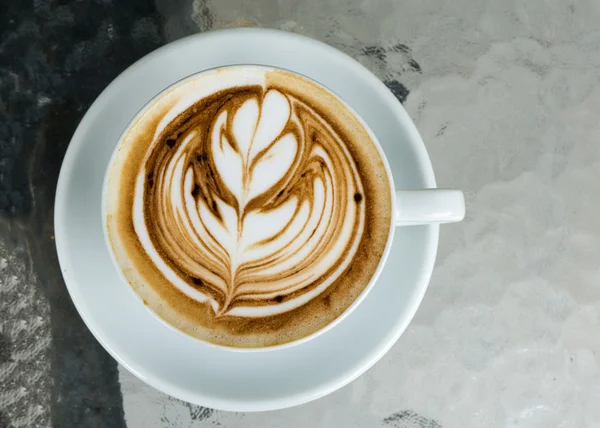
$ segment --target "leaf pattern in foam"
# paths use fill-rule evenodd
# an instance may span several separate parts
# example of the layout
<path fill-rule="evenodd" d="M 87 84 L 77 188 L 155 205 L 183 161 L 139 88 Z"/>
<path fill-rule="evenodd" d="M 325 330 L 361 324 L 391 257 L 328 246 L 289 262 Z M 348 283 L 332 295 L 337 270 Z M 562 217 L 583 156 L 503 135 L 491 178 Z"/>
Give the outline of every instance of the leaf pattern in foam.
<path fill-rule="evenodd" d="M 237 200 L 240 214 L 249 201 L 272 188 L 285 174 L 292 165 L 298 149 L 298 144 L 293 134 L 281 135 L 290 117 L 291 109 L 288 99 L 277 90 L 269 90 L 265 95 L 261 104 L 254 98 L 247 100 L 235 111 L 232 123 L 232 135 L 235 141 L 231 142 L 225 137 L 224 129 L 227 123 L 226 112 L 221 113 L 215 122 L 211 136 L 214 161 L 217 169 L 224 183 Z"/>
<path fill-rule="evenodd" d="M 253 166 L 251 177 L 247 194 L 247 199 L 250 200 L 272 188 L 278 181 L 282 179 L 293 163 L 297 153 L 297 144 L 295 136 L 291 133 L 285 135 L 274 143 L 263 156 L 259 157 Z"/>
<path fill-rule="evenodd" d="M 282 94 L 275 90 L 269 90 L 264 97 L 259 121 L 255 131 L 249 153 L 249 160 L 252 162 L 260 152 L 269 146 L 282 132 L 290 117 L 291 109 L 288 99 Z"/>
<path fill-rule="evenodd" d="M 227 119 L 227 112 L 222 112 L 218 117 L 213 126 L 211 138 L 212 144 L 212 154 L 221 179 L 239 203 L 241 201 L 243 193 L 243 175 L 244 165 L 243 160 L 239 153 L 235 150 L 227 139 L 224 130 Z"/>
<path fill-rule="evenodd" d="M 259 232 L 258 213 L 245 213 L 245 208 L 250 201 L 273 188 L 286 174 L 292 166 L 298 151 L 298 143 L 293 133 L 282 134 L 290 118 L 291 108 L 289 100 L 277 90 L 269 90 L 260 102 L 255 98 L 248 99 L 235 111 L 231 124 L 231 133 L 224 132 L 228 122 L 227 112 L 222 112 L 213 124 L 211 136 L 211 147 L 215 166 L 220 177 L 237 202 L 237 210 L 229 206 L 222 200 L 216 200 L 222 222 L 215 219 L 207 220 L 207 225 L 214 236 L 220 236 L 219 241 L 224 243 L 229 256 L 233 277 L 237 267 L 242 260 L 249 260 L 243 253 L 254 245 L 271 237 Z M 295 201 L 269 212 L 263 220 L 275 224 L 281 223 L 282 229 L 294 213 Z M 207 207 L 201 207 L 202 216 L 213 217 Z M 224 234 L 229 235 L 229 239 L 223 239 Z M 242 224 L 240 220 L 246 216 L 246 220 Z M 228 136 L 234 140 L 229 142 Z M 246 228 L 252 229 L 245 232 Z"/>
<path fill-rule="evenodd" d="M 232 123 L 232 131 L 240 153 L 246 164 L 247 162 L 248 156 L 259 118 L 259 108 L 258 101 L 254 98 L 252 98 L 243 103 L 241 107 L 237 110 Z"/>
<path fill-rule="evenodd" d="M 357 251 L 364 227 L 365 204 L 356 204 L 352 196 L 357 193 L 363 194 L 361 179 L 343 140 L 324 118 L 300 97 L 273 89 L 262 90 L 257 84 L 244 88 L 233 88 L 190 107 L 169 124 L 168 132 L 160 133 L 136 181 L 136 195 L 140 192 L 143 200 L 135 208 L 143 211 L 143 219 L 135 225 L 140 241 L 155 264 L 176 287 L 191 298 L 200 301 L 209 300 L 216 314 L 251 317 L 282 313 L 308 301 L 331 285 L 344 271 Z"/>

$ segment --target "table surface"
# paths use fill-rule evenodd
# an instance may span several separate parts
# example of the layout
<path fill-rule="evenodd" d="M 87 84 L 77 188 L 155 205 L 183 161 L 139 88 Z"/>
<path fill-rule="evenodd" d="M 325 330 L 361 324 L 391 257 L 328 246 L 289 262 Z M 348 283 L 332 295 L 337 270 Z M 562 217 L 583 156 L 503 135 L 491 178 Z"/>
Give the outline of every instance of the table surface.
<path fill-rule="evenodd" d="M 405 428 L 536 427 L 600 427 L 600 221 L 598 196 L 600 192 L 600 3 L 596 0 L 465 1 L 322 0 L 112 1 L 4 0 L 0 16 L 0 427 L 262 427 L 380 427 Z M 391 351 L 372 369 L 344 389 L 315 402 L 287 410 L 255 414 L 225 413 L 184 403 L 150 388 L 117 365 L 90 334 L 73 307 L 60 274 L 53 239 L 53 201 L 60 164 L 75 127 L 93 100 L 114 77 L 143 55 L 168 42 L 196 32 L 241 25 L 281 28 L 322 40 L 353 56 L 382 79 L 405 106 L 425 139 L 440 186 L 464 189 L 469 214 L 463 223 L 442 228 L 438 260 L 427 294 L 412 324 Z"/>

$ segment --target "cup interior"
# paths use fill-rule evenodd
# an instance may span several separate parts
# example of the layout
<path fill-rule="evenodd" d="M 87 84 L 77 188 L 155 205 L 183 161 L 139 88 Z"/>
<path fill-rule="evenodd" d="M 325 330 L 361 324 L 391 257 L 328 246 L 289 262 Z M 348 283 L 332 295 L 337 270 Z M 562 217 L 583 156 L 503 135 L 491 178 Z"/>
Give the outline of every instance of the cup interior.
<path fill-rule="evenodd" d="M 208 346 L 240 352 L 263 352 L 286 348 L 304 343 L 328 331 L 340 323 L 360 304 L 375 285 L 388 258 L 396 229 L 393 212 L 390 216 L 390 226 L 384 250 L 375 272 L 368 283 L 361 292 L 344 312 L 331 322 L 313 333 L 289 342 L 270 346 L 256 348 L 232 347 L 206 341 L 187 334 L 168 322 L 146 305 L 144 301 L 130 285 L 113 250 L 108 231 L 107 216 L 107 196 L 110 191 L 109 184 L 112 168 L 123 146 L 125 137 L 135 122 L 173 88 L 197 79 L 200 79 L 208 73 L 218 73 L 223 70 L 246 69 L 250 68 L 265 71 L 280 71 L 292 74 L 311 82 L 326 91 L 340 101 L 344 106 L 365 129 L 377 150 L 382 161 L 390 188 L 391 206 L 393 210 L 396 205 L 394 178 L 385 151 L 374 133 L 367 123 L 356 111 L 353 107 L 334 91 L 321 83 L 300 73 L 283 68 L 256 64 L 239 64 L 213 68 L 194 73 L 180 80 L 165 88 L 148 101 L 129 122 L 121 134 L 110 158 L 104 177 L 102 191 L 102 218 L 105 243 L 115 268 L 124 285 L 136 296 L 136 300 L 157 320 L 163 325 L 190 340 L 199 341 Z"/>

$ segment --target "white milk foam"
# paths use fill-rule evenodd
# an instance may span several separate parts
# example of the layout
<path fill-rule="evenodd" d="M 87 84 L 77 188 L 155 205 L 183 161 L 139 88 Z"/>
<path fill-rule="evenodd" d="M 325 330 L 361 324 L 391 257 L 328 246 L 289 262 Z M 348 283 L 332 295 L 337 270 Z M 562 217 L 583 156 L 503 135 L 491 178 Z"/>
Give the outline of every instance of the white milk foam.
<path fill-rule="evenodd" d="M 294 112 L 294 98 L 274 89 L 266 90 L 263 99 L 250 98 L 234 111 L 221 111 L 216 118 L 209 136 L 214 166 L 219 177 L 236 201 L 235 207 L 216 195 L 217 216 L 206 202 L 193 196 L 194 170 L 187 161 L 191 144 L 197 136 L 193 131 L 176 146 L 177 150 L 164 170 L 164 178 L 159 182 L 167 187 L 169 215 L 178 219 L 178 235 L 183 235 L 206 262 L 193 265 L 194 274 L 221 290 L 229 299 L 224 305 L 191 285 L 164 260 L 152 241 L 145 216 L 144 194 L 148 172 L 144 166 L 136 177 L 133 220 L 135 231 L 144 250 L 163 275 L 179 290 L 196 301 L 209 302 L 217 315 L 232 315 L 244 317 L 262 317 L 282 313 L 301 306 L 326 290 L 344 271 L 352 260 L 361 238 L 365 220 L 364 210 L 357 210 L 353 195 L 363 192 L 358 172 L 345 145 L 340 140 L 335 152 L 344 162 L 336 162 L 322 146 L 313 144 L 311 153 L 303 153 L 304 147 L 293 132 L 283 132 L 290 121 L 299 123 L 300 119 Z M 148 155 L 152 150 L 165 127 L 182 112 L 201 99 L 234 86 L 259 85 L 265 87 L 265 70 L 248 67 L 243 69 L 209 72 L 182 84 L 174 89 L 183 95 L 158 124 Z M 248 208 L 250 203 L 276 186 L 290 182 L 294 177 L 289 174 L 299 156 L 307 156 L 319 159 L 326 173 L 315 176 L 312 185 L 312 200 L 303 199 L 293 196 L 275 209 Z M 245 305 L 243 299 L 236 305 L 228 305 L 239 296 L 244 296 L 253 302 L 285 296 L 279 304 Z M 324 276 L 317 286 L 304 292 L 298 292 Z M 333 136 L 337 135 L 322 119 L 318 126 L 326 127 Z M 232 125 L 230 134 L 222 133 L 229 120 Z M 223 265 L 227 275 L 214 274 Z M 255 261 L 266 261 L 255 268 L 250 267 Z"/>

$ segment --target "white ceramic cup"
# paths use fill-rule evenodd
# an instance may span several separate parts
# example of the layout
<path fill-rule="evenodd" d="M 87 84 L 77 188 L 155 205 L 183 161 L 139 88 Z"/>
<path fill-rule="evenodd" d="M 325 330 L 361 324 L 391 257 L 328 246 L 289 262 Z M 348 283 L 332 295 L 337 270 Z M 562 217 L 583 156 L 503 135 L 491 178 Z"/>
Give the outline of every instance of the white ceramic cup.
<path fill-rule="evenodd" d="M 396 226 L 415 226 L 429 224 L 451 223 L 463 220 L 465 213 L 464 195 L 460 190 L 444 189 L 395 189 L 393 177 L 386 155 L 383 148 L 368 125 L 349 104 L 327 87 L 305 76 L 290 70 L 283 71 L 298 75 L 304 79 L 311 81 L 323 88 L 343 103 L 346 107 L 362 124 L 380 153 L 391 188 L 392 205 L 395 209 L 395 213 L 391 216 L 392 222 L 384 250 L 374 275 L 354 302 L 336 319 L 316 332 L 304 337 L 284 344 L 260 348 L 232 348 L 205 342 L 207 345 L 238 351 L 261 351 L 285 348 L 305 342 L 319 335 L 332 328 L 339 323 L 353 311 L 366 296 L 375 284 L 388 258 L 393 240 Z M 130 122 L 122 134 L 111 156 L 105 176 L 102 195 L 102 215 L 105 240 L 112 259 L 124 283 L 128 283 L 116 258 L 108 235 L 107 218 L 109 214 L 106 203 L 107 195 L 111 190 L 108 185 L 111 170 L 123 144 L 124 138 L 133 123 L 150 108 L 167 92 L 175 87 L 203 77 L 208 73 L 215 73 L 224 68 L 260 69 L 266 71 L 273 71 L 282 70 L 274 67 L 258 65 L 233 65 L 199 72 L 185 78 L 166 88 L 148 102 Z M 171 325 L 145 305 L 154 317 L 168 327 L 179 333 L 183 334 L 193 340 L 200 340 L 187 335 Z M 142 305 L 143 299 L 128 285 Z"/>

